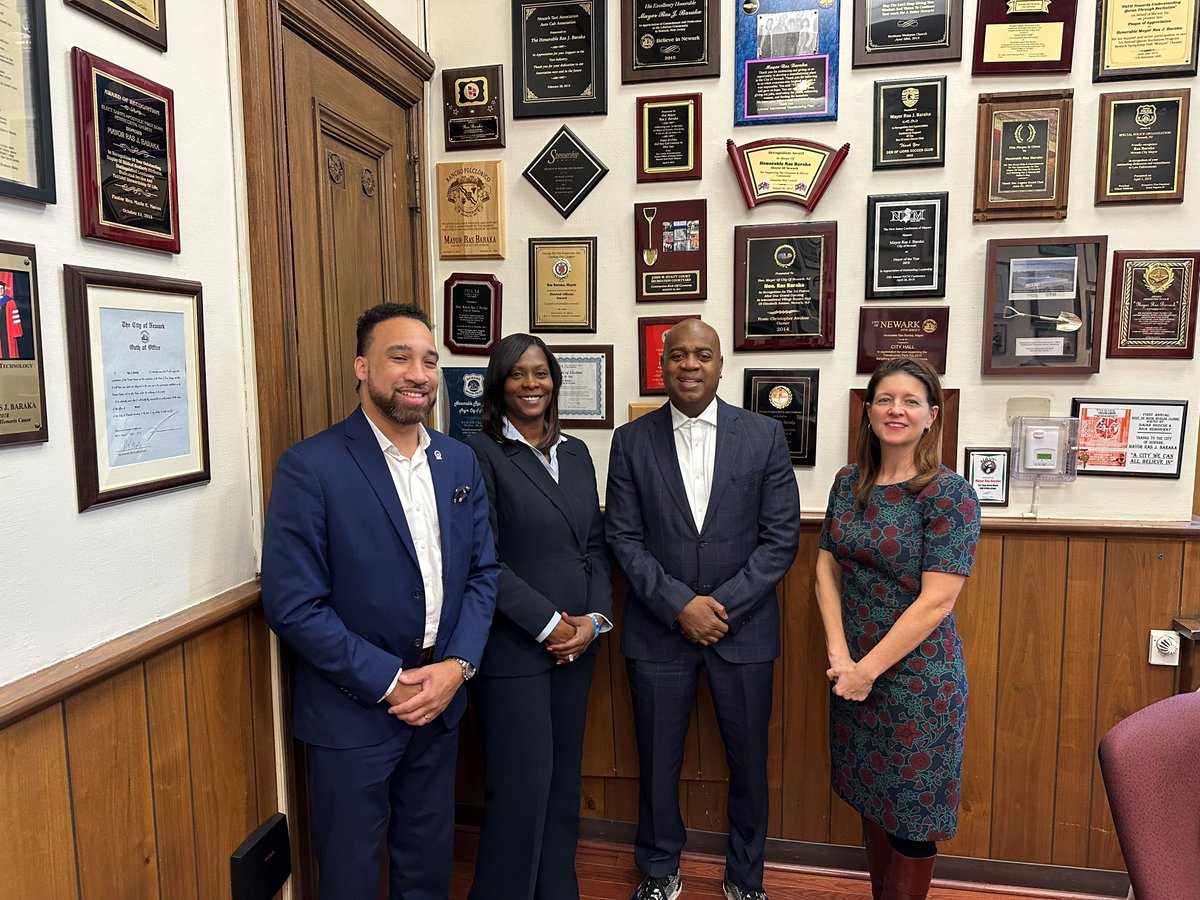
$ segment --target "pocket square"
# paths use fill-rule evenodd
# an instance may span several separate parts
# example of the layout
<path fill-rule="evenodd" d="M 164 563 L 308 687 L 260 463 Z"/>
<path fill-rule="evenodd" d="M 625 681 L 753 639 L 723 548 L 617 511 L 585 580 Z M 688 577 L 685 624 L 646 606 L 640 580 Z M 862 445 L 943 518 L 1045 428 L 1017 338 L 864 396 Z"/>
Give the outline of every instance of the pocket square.
<path fill-rule="evenodd" d="M 470 493 L 472 489 L 470 485 L 462 485 L 454 489 L 452 496 L 452 504 L 458 504 L 464 502 Z"/>

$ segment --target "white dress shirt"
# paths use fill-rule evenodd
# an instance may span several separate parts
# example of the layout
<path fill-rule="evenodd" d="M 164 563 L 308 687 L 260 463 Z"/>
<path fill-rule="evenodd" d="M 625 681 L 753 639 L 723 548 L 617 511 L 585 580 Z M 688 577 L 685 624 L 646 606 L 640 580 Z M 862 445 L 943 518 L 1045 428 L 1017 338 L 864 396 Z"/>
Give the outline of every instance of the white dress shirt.
<path fill-rule="evenodd" d="M 677 458 L 687 498 L 698 531 L 702 530 L 710 498 L 715 461 L 718 404 L 715 396 L 709 406 L 694 418 L 689 418 L 671 404 L 670 410 Z"/>
<path fill-rule="evenodd" d="M 424 587 L 425 613 L 423 648 L 429 648 L 435 643 L 443 604 L 442 553 L 436 496 L 426 451 L 430 444 L 429 433 L 418 423 L 418 445 L 411 458 L 405 457 L 367 415 L 367 420 L 383 453 L 412 538 Z M 395 678 L 385 695 L 395 688 Z"/>

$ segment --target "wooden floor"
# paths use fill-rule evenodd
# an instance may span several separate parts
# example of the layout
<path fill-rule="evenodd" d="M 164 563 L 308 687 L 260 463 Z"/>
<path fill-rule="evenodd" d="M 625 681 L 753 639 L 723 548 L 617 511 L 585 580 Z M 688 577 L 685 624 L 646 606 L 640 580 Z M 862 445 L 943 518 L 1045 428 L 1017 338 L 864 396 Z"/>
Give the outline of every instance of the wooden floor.
<path fill-rule="evenodd" d="M 768 865 L 764 886 L 771 900 L 869 900 L 871 893 L 865 874 L 780 865 Z M 642 879 L 634 864 L 631 847 L 584 840 L 580 843 L 577 861 L 581 900 L 626 900 Z M 929 895 L 930 900 L 1091 900 L 1094 896 L 945 882 L 937 882 Z M 682 864 L 684 887 L 681 900 L 722 900 L 723 859 L 685 852 Z M 472 878 L 477 838 L 476 831 L 460 829 L 457 834 L 454 873 L 450 900 L 465 900 Z"/>

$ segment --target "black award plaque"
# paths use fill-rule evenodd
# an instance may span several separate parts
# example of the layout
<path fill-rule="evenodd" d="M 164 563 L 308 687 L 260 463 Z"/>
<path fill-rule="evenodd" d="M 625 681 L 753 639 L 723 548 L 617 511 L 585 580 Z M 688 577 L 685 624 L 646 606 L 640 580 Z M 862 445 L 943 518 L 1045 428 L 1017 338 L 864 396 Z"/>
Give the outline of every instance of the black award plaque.
<path fill-rule="evenodd" d="M 946 76 L 874 82 L 874 108 L 873 169 L 934 166 L 945 166 L 945 134 Z"/>
<path fill-rule="evenodd" d="M 476 67 L 445 69 L 442 74 L 445 149 L 449 151 L 505 147 L 505 121 L 503 95 L 502 67 L 498 65 Z"/>
<path fill-rule="evenodd" d="M 854 26 L 853 67 L 859 67 L 961 59 L 961 35 L 963 12 L 963 0 L 908 0 L 902 3 L 891 0 L 854 0 Z"/>
<path fill-rule="evenodd" d="M 1095 204 L 1127 202 L 1142 203 L 1179 203 L 1183 201 L 1190 98 L 1190 91 L 1185 88 L 1167 91 L 1146 91 L 1101 95 L 1095 197 Z"/>
<path fill-rule="evenodd" d="M 493 275 L 476 273 L 452 273 L 444 284 L 444 301 L 445 345 L 454 353 L 489 356 L 499 336 L 501 316 L 502 285 Z"/>
<path fill-rule="evenodd" d="M 815 466 L 815 441 L 817 430 L 819 384 L 819 369 L 747 369 L 744 373 L 744 407 L 781 422 L 793 466 Z"/>
<path fill-rule="evenodd" d="M 565 124 L 523 172 L 524 176 L 551 204 L 566 219 L 607 173 L 608 169 L 577 137 Z"/>
<path fill-rule="evenodd" d="M 516 0 L 513 4 L 513 118 L 554 117 L 570 115 L 603 114 L 607 113 L 606 66 L 606 0 L 582 0 L 578 2 L 549 2 L 545 0 Z"/>
<path fill-rule="evenodd" d="M 907 297 L 944 297 L 946 290 L 945 266 L 947 239 L 947 193 L 868 196 L 867 201 L 867 270 L 866 297 L 870 299 L 895 299 Z"/>
<path fill-rule="evenodd" d="M 622 0 L 621 46 L 622 56 L 622 83 L 628 83 L 714 76 L 720 75 L 720 30 L 721 0 Z"/>

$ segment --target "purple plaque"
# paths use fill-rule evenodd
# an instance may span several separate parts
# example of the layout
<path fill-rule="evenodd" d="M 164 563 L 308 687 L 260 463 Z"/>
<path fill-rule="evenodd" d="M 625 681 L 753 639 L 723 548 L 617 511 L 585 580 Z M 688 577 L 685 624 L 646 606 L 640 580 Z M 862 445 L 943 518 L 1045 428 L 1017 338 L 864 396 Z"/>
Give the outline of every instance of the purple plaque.
<path fill-rule="evenodd" d="M 880 362 L 899 357 L 926 359 L 940 374 L 945 374 L 946 366 L 949 307 L 861 307 L 860 316 L 857 373 L 872 373 Z"/>

